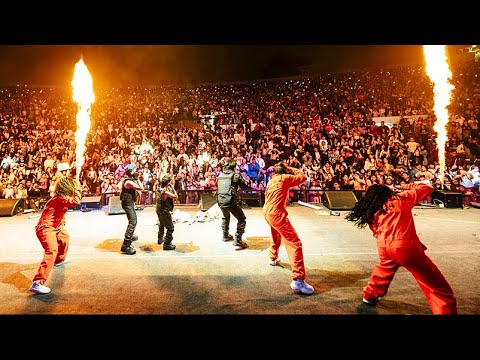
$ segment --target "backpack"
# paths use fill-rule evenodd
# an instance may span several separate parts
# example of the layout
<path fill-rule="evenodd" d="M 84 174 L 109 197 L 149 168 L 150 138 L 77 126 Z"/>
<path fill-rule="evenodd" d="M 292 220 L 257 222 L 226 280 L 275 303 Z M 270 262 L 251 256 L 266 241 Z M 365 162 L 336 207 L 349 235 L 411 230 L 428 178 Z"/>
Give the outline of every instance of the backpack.
<path fill-rule="evenodd" d="M 217 202 L 220 207 L 225 207 L 230 205 L 235 191 L 232 185 L 234 173 L 233 172 L 229 179 L 230 180 L 230 184 L 221 184 L 220 181 L 218 183 L 218 188 L 216 192 L 215 193 L 215 197 Z M 228 179 L 229 178 L 220 179 L 220 176 L 219 179 L 220 180 L 224 181 Z"/>
<path fill-rule="evenodd" d="M 165 200 L 164 198 L 164 194 L 166 190 L 167 189 L 163 189 L 161 190 L 157 190 L 156 202 L 160 207 L 163 210 L 169 211 L 173 211 L 174 207 L 173 199 L 169 197 L 168 196 Z"/>

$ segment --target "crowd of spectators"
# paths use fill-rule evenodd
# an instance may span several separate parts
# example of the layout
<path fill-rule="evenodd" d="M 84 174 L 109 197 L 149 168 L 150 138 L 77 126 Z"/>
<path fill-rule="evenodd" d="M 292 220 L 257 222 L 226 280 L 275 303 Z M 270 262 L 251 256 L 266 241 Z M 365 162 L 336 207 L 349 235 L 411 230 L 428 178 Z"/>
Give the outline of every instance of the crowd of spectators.
<path fill-rule="evenodd" d="M 465 193 L 465 206 L 478 195 L 479 175 L 476 159 L 480 158 L 478 123 L 480 119 L 480 64 L 473 61 L 457 63 L 452 67 L 454 90 L 450 107 L 445 176 L 441 177 L 434 124 L 432 84 L 421 67 L 401 67 L 318 75 L 309 77 L 230 84 L 115 88 L 94 90 L 96 100 L 91 109 L 91 129 L 86 140 L 85 164 L 79 176 L 86 194 L 116 194 L 127 164 L 134 163 L 139 170 L 141 180 L 151 196 L 159 184 L 159 178 L 166 173 L 172 175 L 182 203 L 198 203 L 199 190 L 214 190 L 225 157 L 237 159 L 237 169 L 249 183 L 252 190 L 262 191 L 272 175 L 272 165 L 284 158 L 290 166 L 301 168 L 308 176 L 307 181 L 291 191 L 291 199 L 318 202 L 322 190 L 352 190 L 360 193 L 376 182 L 393 186 L 402 182 L 429 181 L 438 188 L 448 189 Z M 17 86 L 0 88 L 0 198 L 24 198 L 29 208 L 39 207 L 39 199 L 51 196 L 55 180 L 61 173 L 75 175 L 75 155 L 76 105 L 72 100 L 71 89 L 37 86 Z M 401 119 L 389 127 L 378 118 L 397 116 Z M 61 165 L 67 164 L 69 169 L 61 171 Z"/>

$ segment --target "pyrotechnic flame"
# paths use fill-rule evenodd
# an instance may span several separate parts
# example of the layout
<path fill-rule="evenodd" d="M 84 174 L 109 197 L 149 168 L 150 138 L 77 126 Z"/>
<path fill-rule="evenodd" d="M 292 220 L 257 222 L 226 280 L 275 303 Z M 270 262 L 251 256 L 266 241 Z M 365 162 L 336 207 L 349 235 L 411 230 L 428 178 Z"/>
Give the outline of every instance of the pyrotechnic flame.
<path fill-rule="evenodd" d="M 85 143 L 86 137 L 90 129 L 90 115 L 91 105 L 95 100 L 93 91 L 92 78 L 82 58 L 75 65 L 74 75 L 72 80 L 73 94 L 73 99 L 77 104 L 78 108 L 76 118 L 77 126 L 77 130 L 75 134 L 76 150 L 76 179 L 79 180 L 81 170 L 84 163 L 85 162 L 84 153 L 86 149 Z"/>
<path fill-rule="evenodd" d="M 433 83 L 434 101 L 434 105 L 433 109 L 436 117 L 436 121 L 434 125 L 434 129 L 437 133 L 436 143 L 437 143 L 439 162 L 440 167 L 438 176 L 441 180 L 443 189 L 443 184 L 445 169 L 445 145 L 448 139 L 446 126 L 449 120 L 448 105 L 450 104 L 451 94 L 454 87 L 449 81 L 452 77 L 447 60 L 446 45 L 424 45 L 424 54 L 426 65 L 426 73 Z"/>

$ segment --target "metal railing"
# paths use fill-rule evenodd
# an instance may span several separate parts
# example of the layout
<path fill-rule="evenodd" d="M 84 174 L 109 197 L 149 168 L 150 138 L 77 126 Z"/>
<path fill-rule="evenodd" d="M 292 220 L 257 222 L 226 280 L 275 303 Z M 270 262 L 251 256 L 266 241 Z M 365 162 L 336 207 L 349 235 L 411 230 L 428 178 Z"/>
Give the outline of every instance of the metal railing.
<path fill-rule="evenodd" d="M 178 198 L 175 202 L 175 205 L 190 205 L 192 206 L 199 205 L 203 196 L 213 196 L 215 190 L 208 189 L 196 190 L 177 190 Z M 320 203 L 325 190 L 289 190 L 289 199 L 290 203 L 299 201 L 310 202 L 316 202 Z M 241 200 L 248 205 L 253 206 L 263 206 L 265 199 L 265 192 L 262 190 L 241 190 L 239 192 Z M 137 199 L 136 204 L 146 206 L 155 205 L 156 201 L 155 191 L 144 191 Z M 108 205 L 108 201 L 111 196 L 118 196 L 120 193 L 103 193 L 101 194 L 84 194 L 84 196 L 101 196 L 101 202 L 102 206 Z"/>
<path fill-rule="evenodd" d="M 299 201 L 311 203 L 322 203 L 325 191 L 352 191 L 352 190 L 289 190 L 289 203 L 293 203 Z M 175 202 L 175 205 L 187 205 L 194 206 L 200 204 L 202 197 L 207 196 L 213 196 L 215 190 L 208 189 L 196 190 L 177 190 L 178 198 Z M 240 198 L 246 205 L 255 206 L 263 206 L 265 199 L 265 192 L 262 190 L 240 190 Z M 137 197 L 136 205 L 151 206 L 156 204 L 156 196 L 155 191 L 145 191 Z M 25 199 L 25 209 L 42 209 L 50 197 L 41 197 L 29 198 Z M 100 206 L 109 206 L 109 199 L 114 196 L 119 196 L 119 192 L 110 192 L 108 193 L 84 193 L 82 198 L 89 197 L 96 197 L 100 196 Z M 359 199 L 363 196 L 364 191 L 360 191 L 353 190 L 355 196 Z"/>

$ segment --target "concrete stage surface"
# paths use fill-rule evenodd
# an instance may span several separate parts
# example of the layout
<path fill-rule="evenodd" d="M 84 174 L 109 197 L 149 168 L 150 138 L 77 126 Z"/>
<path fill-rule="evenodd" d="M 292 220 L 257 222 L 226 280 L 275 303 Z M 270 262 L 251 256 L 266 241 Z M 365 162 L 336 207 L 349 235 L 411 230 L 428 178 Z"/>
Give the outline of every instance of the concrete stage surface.
<path fill-rule="evenodd" d="M 126 215 L 108 215 L 106 208 L 88 212 L 70 211 L 67 215 L 67 228 L 71 235 L 69 253 L 72 263 L 54 268 L 46 284 L 53 290 L 49 295 L 34 295 L 28 291 L 44 251 L 33 232 L 40 213 L 32 213 L 0 218 L 0 314 L 113 314 L 189 314 L 211 315 L 216 314 L 280 314 L 303 315 L 397 314 L 426 315 L 431 313 L 423 293 L 411 274 L 402 267 L 397 273 L 387 294 L 375 308 L 362 303 L 362 291 L 378 258 L 374 239 L 368 229 L 359 229 L 344 219 L 345 211 L 339 216 L 328 215 L 329 209 L 316 210 L 296 204 L 288 208 L 290 220 L 302 239 L 308 282 L 314 286 L 316 292 L 311 296 L 294 295 L 290 288 L 291 272 L 284 246 L 280 251 L 281 268 L 268 265 L 269 229 L 258 206 L 244 209 L 247 219 L 247 227 L 244 236 L 249 245 L 248 249 L 236 251 L 231 242 L 221 242 L 221 219 L 203 223 L 175 223 L 174 241 L 177 251 L 164 251 L 157 243 L 157 228 L 154 206 L 138 212 L 136 255 L 128 256 L 119 252 L 127 222 Z M 427 253 L 437 265 L 451 285 L 457 297 L 459 314 L 480 314 L 480 209 L 448 209 L 416 207 L 414 211 L 419 237 L 428 248 Z M 176 208 L 194 215 L 200 208 L 180 206 Z M 234 233 L 236 221 L 232 216 L 230 233 Z"/>

